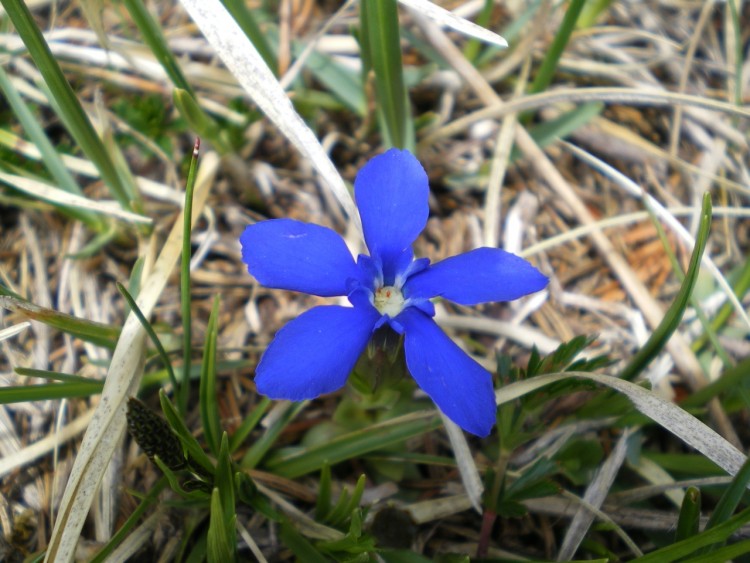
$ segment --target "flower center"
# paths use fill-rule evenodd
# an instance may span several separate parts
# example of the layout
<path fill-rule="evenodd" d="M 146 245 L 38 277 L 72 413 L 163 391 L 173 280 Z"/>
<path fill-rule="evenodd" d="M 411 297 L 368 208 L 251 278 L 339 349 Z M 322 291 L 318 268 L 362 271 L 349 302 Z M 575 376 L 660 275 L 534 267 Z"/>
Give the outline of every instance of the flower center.
<path fill-rule="evenodd" d="M 393 286 L 384 286 L 375 290 L 374 299 L 374 306 L 381 314 L 388 315 L 390 318 L 394 318 L 403 310 L 405 301 L 401 290 Z"/>

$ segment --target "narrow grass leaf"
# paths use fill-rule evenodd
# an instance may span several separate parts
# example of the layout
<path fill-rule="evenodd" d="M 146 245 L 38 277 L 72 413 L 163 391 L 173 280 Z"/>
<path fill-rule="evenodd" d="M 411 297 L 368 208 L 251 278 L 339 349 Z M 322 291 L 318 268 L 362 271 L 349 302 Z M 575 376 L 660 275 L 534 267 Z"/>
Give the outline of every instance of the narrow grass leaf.
<path fill-rule="evenodd" d="M 77 375 L 51 371 L 34 369 L 30 368 L 17 367 L 13 370 L 19 375 L 27 377 L 35 377 L 66 382 L 89 383 L 97 383 L 103 385 L 104 381 L 85 377 Z"/>
<path fill-rule="evenodd" d="M 745 540 L 719 549 L 710 553 L 697 556 L 682 560 L 682 563 L 724 563 L 735 560 L 739 556 L 750 553 L 750 540 Z"/>
<path fill-rule="evenodd" d="M 306 406 L 306 401 L 299 403 L 287 403 L 285 412 L 280 416 L 276 418 L 263 434 L 248 450 L 245 454 L 240 464 L 243 469 L 252 469 L 256 467 L 275 443 L 277 438 L 286 427 Z"/>
<path fill-rule="evenodd" d="M 256 427 L 270 405 L 272 401 L 266 397 L 263 397 L 244 420 L 230 438 L 230 451 L 235 452 L 244 442 L 247 437 Z"/>
<path fill-rule="evenodd" d="M 175 389 L 179 388 L 170 359 L 154 330 L 151 324 L 142 313 L 136 302 L 127 289 L 117 281 L 116 287 L 126 301 L 130 310 L 135 314 L 149 337 L 156 348 L 164 366 L 168 373 L 170 381 Z"/>
<path fill-rule="evenodd" d="M 248 8 L 244 0 L 222 0 L 222 3 L 235 20 L 247 37 L 255 47 L 269 69 L 276 73 L 277 65 L 275 54 L 268 41 L 266 35 L 261 29 L 257 22 L 252 10 Z M 255 12 L 259 11 L 259 8 L 255 8 Z"/>
<path fill-rule="evenodd" d="M 66 126 L 82 150 L 98 169 L 105 183 L 114 197 L 125 210 L 132 210 L 126 187 L 122 183 L 108 154 L 72 88 L 66 79 L 57 61 L 51 52 L 31 13 L 23 0 L 0 0 L 18 33 L 23 41 L 46 83 L 55 106 Z"/>
<path fill-rule="evenodd" d="M 234 528 L 234 522 L 228 522 L 225 517 L 218 487 L 214 488 L 211 496 L 210 511 L 210 519 L 207 540 L 207 559 L 209 563 L 229 563 L 236 560 L 235 545 L 230 542 L 230 533 Z"/>
<path fill-rule="evenodd" d="M 560 59 L 567 45 L 574 30 L 580 14 L 587 0 L 571 0 L 567 7 L 566 12 L 561 25 L 557 32 L 533 81 L 529 89 L 530 94 L 537 93 L 546 90 L 551 82 Z"/>
<path fill-rule="evenodd" d="M 234 486 L 235 480 L 233 469 L 233 462 L 229 451 L 227 434 L 223 433 L 220 443 L 219 451 L 217 457 L 217 464 L 214 478 L 214 482 L 218 487 L 224 519 L 228 523 L 236 514 L 235 510 L 236 498 Z M 234 538 L 235 534 L 235 529 L 233 528 L 227 532 Z M 232 545 L 236 542 L 232 541 Z"/>
<path fill-rule="evenodd" d="M 203 425 L 204 435 L 210 451 L 216 456 L 219 452 L 221 437 L 221 423 L 218 409 L 216 369 L 216 352 L 218 331 L 217 323 L 220 299 L 217 294 L 214 300 L 206 331 L 201 372 L 199 395 L 201 417 Z"/>
<path fill-rule="evenodd" d="M 396 0 L 360 0 L 360 18 L 362 34 L 362 48 L 368 51 L 366 58 L 374 71 L 379 113 L 385 126 L 383 133 L 387 145 L 414 150 L 413 127 L 409 110 L 408 94 L 404 84 L 400 40 L 398 16 Z"/>
<path fill-rule="evenodd" d="M 105 324 L 79 318 L 8 296 L 0 296 L 0 307 L 19 313 L 28 318 L 43 323 L 87 342 L 110 349 L 114 349 L 120 334 L 120 330 Z"/>
<path fill-rule="evenodd" d="M 193 95 L 189 91 L 179 88 L 175 88 L 173 92 L 173 100 L 180 114 L 187 123 L 188 127 L 200 137 L 210 142 L 220 154 L 225 155 L 231 152 L 231 148 L 223 136 L 223 130 L 219 127 L 218 123 L 211 118 L 206 113 L 200 106 Z"/>
<path fill-rule="evenodd" d="M 569 111 L 554 119 L 529 127 L 528 131 L 531 136 L 541 148 L 545 148 L 553 142 L 559 139 L 565 139 L 581 127 L 589 123 L 592 119 L 600 114 L 604 108 L 604 104 L 593 102 L 584 104 Z M 511 152 L 511 160 L 514 161 L 521 158 L 522 154 L 515 144 Z"/>
<path fill-rule="evenodd" d="M 750 288 L 750 257 L 746 257 L 741 271 L 734 284 L 733 289 L 735 295 L 741 303 Z M 711 322 L 711 328 L 716 332 L 724 326 L 731 316 L 734 310 L 731 303 L 724 303 L 719 311 L 714 316 Z M 694 351 L 700 350 L 706 343 L 709 339 L 707 332 L 696 339 L 692 346 Z"/>
<path fill-rule="evenodd" d="M 181 414 L 186 416 L 189 391 L 189 376 L 192 357 L 191 298 L 190 264 L 191 250 L 191 235 L 193 219 L 192 213 L 197 164 L 200 146 L 200 139 L 196 139 L 187 178 L 184 205 L 182 231 L 182 248 L 180 258 L 180 293 L 183 336 L 183 362 L 181 383 L 178 392 L 178 408 Z"/>
<path fill-rule="evenodd" d="M 701 548 L 724 541 L 734 532 L 750 520 L 750 507 L 718 526 L 675 544 L 657 550 L 631 561 L 631 563 L 669 563 L 694 554 Z M 708 554 L 702 563 L 710 562 L 723 563 L 724 559 L 720 560 L 710 556 L 714 554 Z"/>
<path fill-rule="evenodd" d="M 25 402 L 51 400 L 66 398 L 81 397 L 87 397 L 101 393 L 103 386 L 101 382 L 92 381 L 87 383 L 81 382 L 70 382 L 50 384 L 43 384 L 23 386 L 12 386 L 0 387 L 0 404 L 7 404 Z"/>
<path fill-rule="evenodd" d="M 699 489 L 695 487 L 689 487 L 684 496 L 679 515 L 675 535 L 675 543 L 688 539 L 699 533 L 699 528 L 701 512 L 701 494 Z"/>
<path fill-rule="evenodd" d="M 280 538 L 284 546 L 291 550 L 297 557 L 299 561 L 303 561 L 306 563 L 328 563 L 329 559 L 324 556 L 305 538 L 296 530 L 290 522 L 286 521 L 281 524 Z"/>
<path fill-rule="evenodd" d="M 741 502 L 750 482 L 750 457 L 748 457 L 740 470 L 734 477 L 730 485 L 724 492 L 709 518 L 705 528 L 707 530 L 713 528 L 729 519 Z"/>
<path fill-rule="evenodd" d="M 214 465 L 204 451 L 187 427 L 184 421 L 163 390 L 160 390 L 159 396 L 163 414 L 182 443 L 190 459 L 196 462 L 205 470 L 211 474 L 215 471 Z"/>
<path fill-rule="evenodd" d="M 330 465 L 326 462 L 324 462 L 321 471 L 318 487 L 318 492 L 316 500 L 315 515 L 315 520 L 322 522 L 326 520 L 331 510 L 331 486 L 332 482 Z"/>
<path fill-rule="evenodd" d="M 295 478 L 320 469 L 326 463 L 334 464 L 350 459 L 357 458 L 367 453 L 381 449 L 441 427 L 441 420 L 433 411 L 426 411 L 406 415 L 337 437 L 329 442 L 286 455 L 270 459 L 265 465 L 267 469 L 283 477 Z"/>
<path fill-rule="evenodd" d="M 706 192 L 703 198 L 700 220 L 699 229 L 687 272 L 676 297 L 665 314 L 663 319 L 659 325 L 622 371 L 620 377 L 625 380 L 632 380 L 647 367 L 650 362 L 659 354 L 680 323 L 690 300 L 700 269 L 701 260 L 707 243 L 712 218 L 710 193 Z"/>
<path fill-rule="evenodd" d="M 685 408 L 692 408 L 705 405 L 709 401 L 723 392 L 734 390 L 739 385 L 746 381 L 750 374 L 750 358 L 746 358 L 733 367 L 726 369 L 718 379 L 699 389 L 684 399 L 680 404 Z"/>
<path fill-rule="evenodd" d="M 195 96 L 193 89 L 185 78 L 180 67 L 166 41 L 160 27 L 146 7 L 142 0 L 124 0 L 124 4 L 150 50 L 162 66 L 172 82 L 176 87 L 187 91 L 190 95 Z"/>

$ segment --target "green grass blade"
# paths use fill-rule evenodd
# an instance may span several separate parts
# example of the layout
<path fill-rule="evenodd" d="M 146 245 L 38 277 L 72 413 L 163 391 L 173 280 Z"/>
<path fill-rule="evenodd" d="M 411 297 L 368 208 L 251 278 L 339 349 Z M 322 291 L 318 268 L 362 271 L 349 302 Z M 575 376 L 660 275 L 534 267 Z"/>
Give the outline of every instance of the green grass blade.
<path fill-rule="evenodd" d="M 284 521 L 281 526 L 280 537 L 282 544 L 293 552 L 297 556 L 297 560 L 307 563 L 329 563 L 329 559 L 324 556 L 303 536 L 296 530 L 290 522 Z"/>
<path fill-rule="evenodd" d="M 205 439 L 213 456 L 218 456 L 221 438 L 221 427 L 216 388 L 217 383 L 216 376 L 216 351 L 218 330 L 217 323 L 220 299 L 218 294 L 215 298 L 206 331 L 199 391 L 199 404 Z"/>
<path fill-rule="evenodd" d="M 229 563 L 235 561 L 235 545 L 230 542 L 230 534 L 234 527 L 234 523 L 226 521 L 220 497 L 220 492 L 218 488 L 214 488 L 211 498 L 210 511 L 210 520 L 208 532 L 207 551 L 207 559 L 209 563 Z"/>
<path fill-rule="evenodd" d="M 79 146 L 100 172 L 102 178 L 114 197 L 124 209 L 133 211 L 129 196 L 102 141 L 99 137 L 44 39 L 29 10 L 23 0 L 0 0 L 2 4 L 40 72 L 49 90 L 53 104 Z"/>
<path fill-rule="evenodd" d="M 378 109 L 383 118 L 385 126 L 383 133 L 386 145 L 413 150 L 415 145 L 413 127 L 410 116 L 407 91 L 404 84 L 397 5 L 396 0 L 362 0 L 360 7 L 362 46 L 367 52 L 366 60 L 371 64 L 375 77 L 375 85 L 378 103 Z"/>
<path fill-rule="evenodd" d="M 196 462 L 205 470 L 212 474 L 215 472 L 214 465 L 188 429 L 180 415 L 164 392 L 162 389 L 159 394 L 162 410 L 165 417 L 180 440 L 188 454 L 190 459 Z"/>
<path fill-rule="evenodd" d="M 737 508 L 742 499 L 750 481 L 750 458 L 749 456 L 740 470 L 734 477 L 729 487 L 725 490 L 710 517 L 706 525 L 705 530 L 711 529 L 728 520 Z"/>
<path fill-rule="evenodd" d="M 683 559 L 681 563 L 724 563 L 729 561 L 733 561 L 736 557 L 750 553 L 750 540 L 745 540 L 719 549 L 711 553 L 701 555 L 687 559 Z"/>
<path fill-rule="evenodd" d="M 210 142 L 220 154 L 226 155 L 232 152 L 230 144 L 225 138 L 224 131 L 217 122 L 205 113 L 198 103 L 195 98 L 190 92 L 180 88 L 176 88 L 173 92 L 173 100 L 181 115 L 187 123 L 189 128 L 193 131 L 200 137 Z"/>
<path fill-rule="evenodd" d="M 134 22 L 140 31 L 146 43 L 175 86 L 187 91 L 194 97 L 195 93 L 183 74 L 166 41 L 159 25 L 148 11 L 142 0 L 124 0 L 124 4 Z"/>
<path fill-rule="evenodd" d="M 693 393 L 680 403 L 683 408 L 687 409 L 704 405 L 713 398 L 723 392 L 730 390 L 734 390 L 738 385 L 742 385 L 750 376 L 750 358 L 746 358 L 732 368 L 726 369 L 718 379 L 699 389 Z"/>
<path fill-rule="evenodd" d="M 701 495 L 700 490 L 695 487 L 690 487 L 686 492 L 681 507 L 678 519 L 677 528 L 675 534 L 675 543 L 688 539 L 696 535 L 699 531 L 701 504 Z"/>
<path fill-rule="evenodd" d="M 105 384 L 103 380 L 92 379 L 77 375 L 51 371 L 41 370 L 29 368 L 18 367 L 13 370 L 19 375 L 27 377 L 35 377 L 65 382 L 80 383 L 98 383 L 101 385 Z"/>
<path fill-rule="evenodd" d="M 230 451 L 234 452 L 240 447 L 247 437 L 255 428 L 268 408 L 272 401 L 264 396 L 259 403 L 255 406 L 250 414 L 244 419 L 242 423 L 232 435 L 230 439 Z"/>
<path fill-rule="evenodd" d="M 252 11 L 247 6 L 244 0 L 222 0 L 222 3 L 238 24 L 247 37 L 251 41 L 262 58 L 271 71 L 276 75 L 278 74 L 276 57 L 273 50 L 269 44 L 264 33 L 260 28 Z"/>
<path fill-rule="evenodd" d="M 438 428 L 442 425 L 440 419 L 434 412 L 421 412 L 406 415 L 338 437 L 327 443 L 309 448 L 289 455 L 270 459 L 265 465 L 267 469 L 283 477 L 295 478 L 320 469 L 326 463 L 335 464 L 345 460 L 356 458 L 370 452 L 387 447 Z"/>
<path fill-rule="evenodd" d="M 181 384 L 179 388 L 178 403 L 178 409 L 184 416 L 187 412 L 189 393 L 190 368 L 192 356 L 191 341 L 192 337 L 191 318 L 191 292 L 190 269 L 192 219 L 193 194 L 195 185 L 197 162 L 200 145 L 200 139 L 196 139 L 190 165 L 186 186 L 184 212 L 183 235 L 181 259 L 180 282 L 181 308 L 183 331 L 183 363 Z"/>
<path fill-rule="evenodd" d="M 286 427 L 305 407 L 305 402 L 288 405 L 285 413 L 277 418 L 274 422 L 264 433 L 248 450 L 243 457 L 240 466 L 244 469 L 251 469 L 256 467 L 267 453 L 273 446 L 277 438 Z"/>
<path fill-rule="evenodd" d="M 688 304 L 699 273 L 701 259 L 708 239 L 712 215 L 710 194 L 706 192 L 703 199 L 699 229 L 686 276 L 674 301 L 667 311 L 662 321 L 652 334 L 648 340 L 635 355 L 619 375 L 623 379 L 631 380 L 647 367 L 650 362 L 663 348 L 673 333 L 677 328 Z"/>
<path fill-rule="evenodd" d="M 560 59 L 574 30 L 580 14 L 587 0 L 571 0 L 564 17 L 561 25 L 529 89 L 529 94 L 538 93 L 546 90 L 551 82 Z"/>
<path fill-rule="evenodd" d="M 736 296 L 741 301 L 750 289 L 750 256 L 745 261 L 741 271 L 734 285 L 733 289 Z M 725 325 L 734 311 L 732 304 L 726 301 L 711 322 L 711 329 L 715 332 Z M 693 343 L 692 348 L 695 351 L 700 350 L 710 338 L 708 331 L 702 335 Z"/>
<path fill-rule="evenodd" d="M 214 482 L 218 485 L 223 512 L 226 520 L 235 514 L 235 500 L 233 464 L 228 447 L 228 438 L 225 432 L 222 434 L 217 461 L 217 466 Z"/>
<path fill-rule="evenodd" d="M 315 520 L 319 522 L 323 522 L 331 511 L 331 482 L 332 484 L 330 464 L 324 463 L 321 469 L 321 473 L 318 488 L 315 511 Z"/>
<path fill-rule="evenodd" d="M 154 330 L 151 324 L 144 316 L 133 297 L 123 285 L 117 282 L 116 287 L 128 304 L 129 308 L 136 316 L 156 348 L 161 359 L 168 373 L 170 381 L 175 389 L 178 389 L 177 381 L 169 357 Z"/>
<path fill-rule="evenodd" d="M 87 320 L 35 305 L 26 301 L 8 296 L 0 296 L 0 307 L 22 314 L 26 318 L 38 321 L 90 343 L 110 349 L 114 349 L 120 334 L 120 329 L 105 324 Z"/>
<path fill-rule="evenodd" d="M 632 560 L 632 563 L 669 563 L 694 554 L 701 548 L 724 541 L 735 531 L 750 520 L 750 508 L 748 508 L 718 526 L 675 544 L 656 550 L 639 558 Z"/>
<path fill-rule="evenodd" d="M 21 386 L 0 387 L 0 404 L 5 404 L 58 399 L 77 397 L 87 397 L 101 393 L 103 387 L 103 383 L 95 381 L 86 383 L 82 382 L 70 382 Z"/>

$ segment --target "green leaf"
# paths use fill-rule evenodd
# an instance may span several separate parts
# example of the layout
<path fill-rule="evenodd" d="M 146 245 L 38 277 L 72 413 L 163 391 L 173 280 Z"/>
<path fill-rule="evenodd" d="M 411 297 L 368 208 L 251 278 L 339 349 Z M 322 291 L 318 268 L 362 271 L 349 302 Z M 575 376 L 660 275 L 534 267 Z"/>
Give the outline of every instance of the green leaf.
<path fill-rule="evenodd" d="M 160 390 L 159 395 L 162 410 L 168 422 L 182 443 L 188 455 L 188 459 L 196 462 L 206 471 L 210 474 L 214 474 L 215 470 L 214 465 L 193 436 L 163 390 Z"/>
<path fill-rule="evenodd" d="M 750 481 L 750 456 L 748 458 L 734 477 L 728 488 L 724 492 L 705 526 L 705 530 L 709 530 L 728 520 L 734 512 L 741 501 Z"/>
<path fill-rule="evenodd" d="M 145 317 L 132 296 L 126 288 L 117 281 L 116 287 L 126 301 L 130 310 L 135 314 L 141 324 L 156 348 L 164 366 L 168 373 L 170 381 L 175 389 L 177 389 L 177 381 L 169 357 L 154 330 L 151 324 Z"/>
<path fill-rule="evenodd" d="M 247 437 L 255 428 L 265 413 L 271 403 L 271 400 L 264 396 L 253 408 L 250 414 L 244 419 L 242 423 L 232 435 L 230 439 L 230 451 L 234 452 L 240 447 Z"/>
<path fill-rule="evenodd" d="M 252 469 L 256 467 L 275 443 L 279 435 L 286 427 L 302 410 L 305 406 L 304 402 L 301 403 L 289 404 L 287 409 L 282 415 L 275 419 L 273 423 L 251 447 L 246 452 L 240 464 L 243 469 Z"/>
<path fill-rule="evenodd" d="M 187 91 L 176 87 L 173 93 L 173 100 L 181 115 L 187 123 L 189 128 L 194 131 L 201 137 L 211 142 L 220 154 L 227 154 L 231 152 L 231 148 L 224 136 L 218 123 L 205 113 L 193 96 Z"/>
<path fill-rule="evenodd" d="M 221 427 L 221 422 L 218 410 L 216 370 L 216 353 L 218 329 L 217 325 L 220 297 L 216 294 L 206 330 L 203 359 L 201 373 L 199 394 L 200 402 L 200 410 L 205 438 L 211 452 L 216 456 L 219 450 Z"/>
<path fill-rule="evenodd" d="M 679 515 L 677 526 L 675 533 L 675 543 L 688 539 L 696 535 L 699 531 L 701 504 L 701 497 L 700 490 L 695 487 L 689 487 L 684 496 Z"/>
<path fill-rule="evenodd" d="M 375 75 L 375 85 L 378 103 L 378 110 L 386 126 L 382 132 L 388 146 L 413 150 L 415 145 L 413 126 L 410 115 L 407 91 L 404 84 L 397 5 L 396 0 L 362 0 L 360 4 L 360 30 L 362 38 L 361 45 L 366 54 L 363 58 L 367 65 L 371 65 Z"/>
<path fill-rule="evenodd" d="M 175 86 L 186 91 L 194 96 L 192 88 L 185 78 L 174 56 L 165 39 L 160 26 L 154 19 L 147 9 L 142 0 L 124 0 L 124 4 L 142 35 L 150 50 L 164 69 Z"/>
<path fill-rule="evenodd" d="M 348 459 L 353 459 L 373 451 L 391 446 L 440 427 L 442 422 L 433 410 L 406 415 L 340 436 L 326 443 L 287 455 L 274 457 L 265 464 L 266 468 L 280 476 L 291 478 L 295 478 L 320 469 L 326 463 L 335 464 Z"/>
<path fill-rule="evenodd" d="M 234 530 L 234 518 L 227 521 L 222 504 L 221 496 L 218 488 L 214 488 L 211 496 L 210 513 L 210 520 L 207 538 L 207 559 L 209 563 L 230 563 L 236 560 L 236 543 L 231 541 L 232 533 Z"/>
<path fill-rule="evenodd" d="M 281 523 L 280 537 L 282 544 L 293 552 L 297 556 L 298 560 L 307 563 L 329 563 L 329 559 L 324 556 L 305 538 L 294 528 L 290 522 L 286 521 Z"/>
<path fill-rule="evenodd" d="M 321 468 L 321 474 L 318 487 L 318 492 L 316 501 L 315 516 L 315 520 L 319 522 L 324 522 L 331 511 L 331 483 L 332 483 L 330 466 L 326 461 Z"/>
<path fill-rule="evenodd" d="M 277 74 L 277 65 L 275 55 L 268 42 L 265 34 L 258 25 L 254 12 L 249 9 L 243 0 L 222 0 L 223 4 L 262 57 L 264 61 L 271 71 Z M 255 8 L 255 13 L 259 12 L 259 8 Z"/>
<path fill-rule="evenodd" d="M 652 552 L 639 558 L 632 560 L 632 563 L 669 563 L 687 556 L 693 555 L 701 548 L 724 541 L 735 531 L 750 520 L 750 508 L 748 508 L 710 530 L 705 531 L 690 538 Z"/>
<path fill-rule="evenodd" d="M 0 306 L 12 311 L 17 312 L 29 319 L 38 321 L 90 343 L 110 349 L 114 349 L 120 334 L 120 329 L 105 324 L 87 320 L 36 305 L 24 300 L 8 296 L 0 296 Z"/>
<path fill-rule="evenodd" d="M 183 358 L 182 377 L 178 391 L 178 403 L 179 411 L 184 416 L 187 412 L 189 393 L 190 368 L 192 357 L 191 290 L 190 267 L 192 219 L 193 195 L 196 178 L 197 161 L 200 147 L 200 139 L 196 139 L 192 156 L 186 184 L 185 202 L 183 213 L 183 235 L 180 270 L 180 289 L 181 311 L 183 330 Z"/>
<path fill-rule="evenodd" d="M 6 404 L 67 398 L 80 397 L 87 397 L 101 393 L 103 386 L 102 382 L 94 381 L 88 382 L 71 382 L 22 386 L 16 386 L 0 387 L 0 404 Z"/>
<path fill-rule="evenodd" d="M 698 277 L 701 259 L 708 239 L 712 215 L 712 210 L 710 194 L 706 192 L 703 198 L 699 229 L 687 272 L 679 291 L 660 324 L 654 331 L 648 340 L 639 350 L 620 374 L 621 379 L 632 380 L 647 367 L 650 362 L 659 354 L 679 324 L 689 303 L 690 297 Z"/>
<path fill-rule="evenodd" d="M 567 45 L 574 30 L 580 14 L 587 0 L 572 0 L 569 4 L 561 25 L 552 43 L 547 51 L 544 59 L 529 89 L 529 93 L 538 93 L 544 91 L 548 87 L 551 82 L 560 59 Z"/>
<path fill-rule="evenodd" d="M 218 487 L 220 495 L 221 503 L 224 513 L 225 521 L 229 521 L 230 518 L 235 515 L 235 505 L 236 505 L 234 485 L 235 480 L 233 468 L 233 463 L 229 451 L 227 434 L 223 433 L 221 440 L 220 449 L 218 456 L 214 482 Z"/>

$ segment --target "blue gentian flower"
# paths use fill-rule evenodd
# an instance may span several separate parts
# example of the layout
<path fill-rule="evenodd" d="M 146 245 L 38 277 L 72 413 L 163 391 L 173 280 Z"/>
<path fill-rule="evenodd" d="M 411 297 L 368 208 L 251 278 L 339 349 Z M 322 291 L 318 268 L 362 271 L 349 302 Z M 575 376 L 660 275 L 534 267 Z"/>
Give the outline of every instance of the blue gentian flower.
<path fill-rule="evenodd" d="M 412 245 L 428 220 L 428 177 L 420 164 L 410 152 L 393 149 L 370 160 L 359 172 L 354 183 L 355 194 L 369 255 L 360 255 L 355 262 L 342 237 L 325 227 L 289 219 L 268 220 L 248 226 L 241 236 L 242 257 L 252 275 L 266 287 L 297 291 L 324 297 L 346 295 L 352 306 L 320 306 L 312 308 L 280 329 L 262 357 L 256 371 L 255 383 L 259 392 L 271 398 L 297 401 L 314 398 L 342 387 L 374 332 L 385 324 L 404 337 L 406 364 L 415 381 L 447 416 L 465 430 L 479 436 L 487 436 L 495 423 L 496 405 L 491 374 L 459 348 L 434 322 L 435 309 L 431 299 L 439 297 L 464 305 L 513 300 L 546 287 L 548 279 L 522 258 L 497 248 L 481 248 L 431 264 L 427 258 L 414 259 Z"/>

